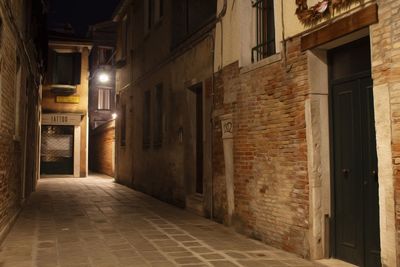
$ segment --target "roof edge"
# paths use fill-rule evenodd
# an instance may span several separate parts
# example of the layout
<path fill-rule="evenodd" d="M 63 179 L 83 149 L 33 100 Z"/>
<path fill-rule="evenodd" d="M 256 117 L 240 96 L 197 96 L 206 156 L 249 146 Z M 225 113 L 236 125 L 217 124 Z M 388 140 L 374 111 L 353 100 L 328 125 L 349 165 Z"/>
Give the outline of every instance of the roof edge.
<path fill-rule="evenodd" d="M 125 10 L 127 6 L 133 2 L 133 0 L 121 0 L 117 7 L 112 15 L 112 19 L 111 20 L 115 22 L 118 20 L 121 15 L 121 13 Z"/>

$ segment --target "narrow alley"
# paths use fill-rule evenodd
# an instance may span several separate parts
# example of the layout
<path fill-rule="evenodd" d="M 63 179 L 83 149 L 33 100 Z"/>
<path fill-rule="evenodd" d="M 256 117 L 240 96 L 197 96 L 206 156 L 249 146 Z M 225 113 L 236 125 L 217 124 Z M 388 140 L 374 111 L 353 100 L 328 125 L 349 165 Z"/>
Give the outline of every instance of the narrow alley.
<path fill-rule="evenodd" d="M 400 267 L 400 0 L 28 0 L 0 0 L 0 267 L 167 267 L 171 266 L 246 267 L 312 267 Z"/>
<path fill-rule="evenodd" d="M 164 203 L 128 188 L 114 183 L 112 179 L 91 176 L 86 179 L 41 179 L 37 192 L 33 194 L 28 205 L 24 209 L 1 249 L 0 267 L 82 267 L 91 266 L 95 267 L 130 266 L 138 267 L 147 266 L 167 267 L 172 266 L 216 266 L 221 267 L 236 266 L 257 267 L 261 266 L 276 267 L 292 266 L 305 267 L 314 265 L 291 254 L 268 246 L 235 233 L 221 225 Z"/>

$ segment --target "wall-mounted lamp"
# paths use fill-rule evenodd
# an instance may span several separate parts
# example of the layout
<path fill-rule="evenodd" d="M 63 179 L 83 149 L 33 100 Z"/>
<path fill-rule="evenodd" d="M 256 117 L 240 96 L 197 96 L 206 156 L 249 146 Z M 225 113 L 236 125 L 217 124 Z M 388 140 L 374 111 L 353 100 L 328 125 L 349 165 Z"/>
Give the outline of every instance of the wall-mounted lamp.
<path fill-rule="evenodd" d="M 108 83 L 110 80 L 110 75 L 108 73 L 102 72 L 98 74 L 98 81 L 101 83 Z"/>

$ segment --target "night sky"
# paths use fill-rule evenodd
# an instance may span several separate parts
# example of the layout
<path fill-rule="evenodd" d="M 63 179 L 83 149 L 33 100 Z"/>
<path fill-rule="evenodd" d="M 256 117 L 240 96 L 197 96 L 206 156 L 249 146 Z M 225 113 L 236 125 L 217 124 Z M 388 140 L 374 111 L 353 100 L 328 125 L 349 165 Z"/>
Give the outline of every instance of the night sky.
<path fill-rule="evenodd" d="M 109 20 L 115 8 L 120 0 L 50 0 L 50 8 L 48 16 L 48 26 L 50 29 L 55 27 L 59 24 L 71 23 L 78 36 L 85 36 L 89 25 L 90 25 Z"/>

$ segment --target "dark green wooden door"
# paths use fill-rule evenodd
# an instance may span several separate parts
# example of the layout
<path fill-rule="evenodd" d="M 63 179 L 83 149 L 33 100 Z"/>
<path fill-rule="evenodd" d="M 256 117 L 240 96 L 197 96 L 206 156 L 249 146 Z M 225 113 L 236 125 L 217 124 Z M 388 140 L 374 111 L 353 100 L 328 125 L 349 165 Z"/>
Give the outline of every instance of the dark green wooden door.
<path fill-rule="evenodd" d="M 330 52 L 331 74 L 331 89 L 333 156 L 334 217 L 334 251 L 335 257 L 359 266 L 380 266 L 379 208 L 378 203 L 378 180 L 374 114 L 372 84 L 369 62 L 360 63 L 359 61 L 368 60 L 370 56 L 368 39 L 341 47 Z M 362 54 L 364 58 L 356 61 Z"/>

